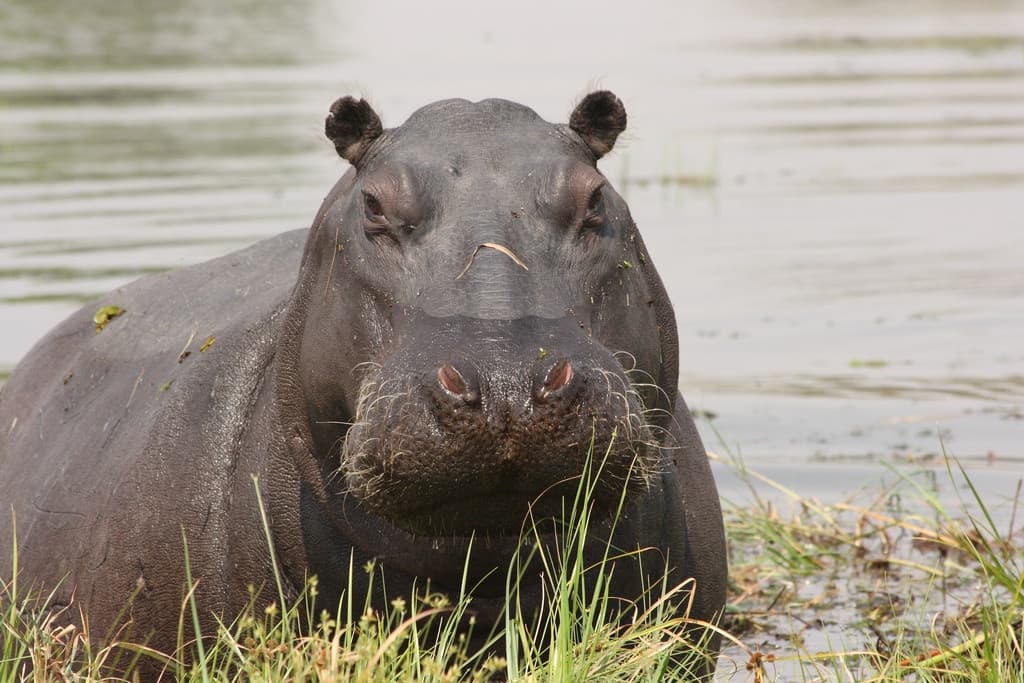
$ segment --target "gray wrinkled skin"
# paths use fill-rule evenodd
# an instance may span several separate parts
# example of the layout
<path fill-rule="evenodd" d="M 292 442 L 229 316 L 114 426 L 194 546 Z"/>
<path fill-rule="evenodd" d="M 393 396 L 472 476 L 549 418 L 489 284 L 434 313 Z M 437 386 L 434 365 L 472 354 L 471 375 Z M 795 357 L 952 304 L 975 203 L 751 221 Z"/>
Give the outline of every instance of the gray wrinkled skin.
<path fill-rule="evenodd" d="M 629 495 L 612 540 L 621 549 L 649 548 L 642 563 L 620 561 L 612 587 L 615 594 L 635 600 L 649 576 L 697 579 L 692 617 L 713 621 L 724 605 L 726 566 L 721 511 L 705 452 L 677 387 L 678 345 L 673 312 L 625 203 L 595 167 L 618 133 L 588 135 L 588 112 L 576 110 L 571 126 L 545 123 L 531 110 L 510 102 L 448 100 L 424 107 L 398 128 L 381 131 L 356 120 L 353 135 L 334 134 L 335 145 L 354 165 L 327 197 L 309 230 L 287 233 L 211 262 L 130 283 L 70 317 L 35 346 L 0 393 L 0 578 L 10 572 L 12 530 L 16 528 L 22 586 L 56 587 L 55 602 L 84 607 L 94 633 L 104 634 L 129 601 L 130 635 L 165 651 L 173 648 L 185 582 L 182 534 L 186 537 L 206 632 L 214 633 L 212 613 L 231 620 L 245 605 L 251 584 L 267 602 L 275 593 L 271 559 L 261 525 L 252 476 L 257 474 L 286 588 L 296 595 L 309 574 L 318 574 L 321 605 L 331 610 L 349 581 L 348 568 L 374 559 L 384 566 L 391 597 L 429 578 L 433 588 L 458 590 L 471 533 L 470 586 L 483 577 L 472 606 L 485 627 L 499 619 L 506 569 L 528 509 L 540 518 L 561 508 L 560 495 L 574 491 L 590 445 L 607 459 L 597 491 L 592 549 L 598 557 L 624 486 Z M 127 311 L 96 332 L 92 313 L 109 303 Z M 540 598 L 529 574 L 522 589 L 527 601 Z M 357 597 L 365 593 L 361 568 L 354 579 Z"/>

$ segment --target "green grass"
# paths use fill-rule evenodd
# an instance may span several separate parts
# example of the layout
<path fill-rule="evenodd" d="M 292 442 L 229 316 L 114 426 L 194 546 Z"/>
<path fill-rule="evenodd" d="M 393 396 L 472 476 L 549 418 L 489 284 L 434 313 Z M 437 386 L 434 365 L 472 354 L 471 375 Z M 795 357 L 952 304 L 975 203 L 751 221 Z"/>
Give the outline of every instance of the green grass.
<path fill-rule="evenodd" d="M 751 484 L 754 502 L 746 507 L 725 506 L 731 547 L 733 591 L 726 627 L 743 643 L 757 643 L 757 647 L 734 647 L 724 659 L 739 671 L 751 669 L 767 680 L 940 681 L 1024 681 L 1024 555 L 1021 530 L 1015 524 L 1019 488 L 1005 529 L 996 524 L 990 505 L 974 487 L 967 473 L 954 461 L 947 459 L 947 470 L 937 477 L 898 475 L 894 484 L 865 492 L 855 499 L 825 503 L 800 495 L 734 463 Z M 940 485 L 967 493 L 951 511 L 941 503 L 935 489 Z M 787 514 L 773 501 L 786 500 Z M 773 496 L 756 493 L 769 489 Z"/>
<path fill-rule="evenodd" d="M 823 503 L 790 491 L 733 461 L 732 466 L 751 483 L 753 503 L 726 506 L 732 582 L 718 681 L 1024 681 L 1024 554 L 1015 509 L 1002 529 L 991 507 L 954 460 L 942 475 L 965 496 L 952 511 L 940 504 L 934 481 L 901 475 L 893 485 L 862 493 L 861 498 Z M 589 581 L 581 547 L 588 525 L 592 485 L 584 485 L 566 508 L 557 550 L 544 550 L 535 524 L 524 526 L 522 551 L 506 581 L 508 603 L 501 629 L 505 644 L 500 656 L 470 649 L 466 631 L 469 587 L 464 579 L 460 597 L 423 590 L 412 598 L 396 597 L 386 611 L 375 611 L 350 589 L 335 613 L 311 614 L 318 587 L 315 577 L 297 602 L 250 609 L 236 621 L 200 635 L 197 608 L 189 589 L 181 607 L 178 652 L 162 654 L 114 639 L 105 648 L 91 644 L 88 629 L 70 627 L 46 610 L 47 595 L 31 595 L 15 581 L 0 587 L 0 683 L 21 680 L 31 663 L 39 680 L 98 680 L 108 665 L 147 657 L 164 663 L 174 679 L 193 681 L 486 681 L 497 673 L 519 682 L 684 680 L 704 655 L 686 619 L 677 615 L 674 603 L 685 600 L 689 586 L 657 585 L 632 607 L 633 618 L 622 624 L 614 616 L 606 580 Z M 529 559 L 540 563 L 545 569 L 544 608 L 539 616 L 520 609 L 517 574 Z M 350 567 L 350 573 L 367 572 L 375 585 L 386 580 L 380 566 Z M 607 548 L 605 563 L 616 558 L 616 550 Z"/>

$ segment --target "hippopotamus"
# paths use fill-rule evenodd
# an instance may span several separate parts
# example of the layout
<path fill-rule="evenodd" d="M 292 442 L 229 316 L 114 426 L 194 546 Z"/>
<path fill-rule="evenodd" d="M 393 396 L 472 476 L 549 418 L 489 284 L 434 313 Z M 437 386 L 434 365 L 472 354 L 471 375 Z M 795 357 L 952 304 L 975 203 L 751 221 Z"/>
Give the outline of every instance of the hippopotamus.
<path fill-rule="evenodd" d="M 52 591 L 51 605 L 81 608 L 96 635 L 129 625 L 132 637 L 168 652 L 175 647 L 186 582 L 186 549 L 200 621 L 206 633 L 245 610 L 254 587 L 260 601 L 298 598 L 309 576 L 317 576 L 317 605 L 333 614 L 348 588 L 379 603 L 428 584 L 437 592 L 472 587 L 470 609 L 479 630 L 501 621 L 508 571 L 529 518 L 543 540 L 556 536 L 539 520 L 556 519 L 588 470 L 595 472 L 585 552 L 596 560 L 611 546 L 621 552 L 608 591 L 630 603 L 654 585 L 691 584 L 690 618 L 714 623 L 723 611 L 727 570 L 722 515 L 707 455 L 678 387 L 679 346 L 673 307 L 623 198 L 596 166 L 626 127 L 626 109 L 613 93 L 599 90 L 583 97 L 565 124 L 550 124 L 526 106 L 499 99 L 441 101 L 422 107 L 398 127 L 386 129 L 367 101 L 345 96 L 331 106 L 324 131 L 349 167 L 319 207 L 309 228 L 288 232 L 215 260 L 127 283 L 70 316 L 43 338 L 13 371 L 0 396 L 0 577 L 11 572 L 15 545 L 21 585 Z M 529 565 L 519 573 L 521 609 L 539 608 L 543 589 Z M 384 571 L 389 595 L 367 585 L 366 562 Z"/>

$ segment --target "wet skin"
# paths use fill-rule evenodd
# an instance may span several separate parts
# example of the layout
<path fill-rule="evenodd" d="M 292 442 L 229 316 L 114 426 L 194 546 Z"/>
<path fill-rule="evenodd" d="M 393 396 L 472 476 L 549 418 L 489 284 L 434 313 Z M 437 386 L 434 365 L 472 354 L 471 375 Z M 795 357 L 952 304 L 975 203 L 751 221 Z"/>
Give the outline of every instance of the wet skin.
<path fill-rule="evenodd" d="M 644 548 L 644 561 L 622 560 L 614 571 L 613 594 L 633 601 L 667 570 L 672 582 L 696 579 L 692 617 L 713 620 L 723 607 L 726 569 L 721 514 L 706 456 L 677 387 L 678 345 L 672 308 L 626 205 L 595 165 L 625 126 L 625 111 L 611 92 L 585 97 L 566 126 L 547 123 L 526 107 L 502 100 L 437 102 L 417 111 L 402 126 L 385 130 L 366 103 L 343 97 L 331 109 L 325 132 L 352 167 L 328 195 L 308 231 L 287 234 L 206 264 L 137 281 L 102 299 L 127 310 L 97 334 L 90 319 L 98 305 L 84 308 L 48 335 L 18 367 L 0 397 L 0 499 L 14 504 L 22 573 L 41 584 L 58 585 L 58 600 L 78 599 L 96 625 L 111 626 L 131 593 L 133 629 L 158 647 L 173 647 L 183 580 L 182 529 L 187 539 L 203 612 L 233 616 L 245 605 L 251 583 L 268 599 L 275 581 L 250 475 L 257 474 L 278 561 L 294 594 L 312 573 L 319 576 L 320 604 L 331 611 L 352 577 L 358 596 L 367 577 L 347 571 L 373 559 L 385 568 L 392 597 L 430 580 L 433 588 L 458 590 L 472 537 L 468 584 L 477 585 L 473 607 L 483 629 L 499 619 L 506 576 L 525 517 L 555 518 L 575 491 L 592 452 L 600 458 L 588 557 L 599 559 L 609 540 L 624 552 Z M 526 611 L 540 600 L 540 577 L 529 568 L 521 581 Z M 217 339 L 205 352 L 181 353 L 190 335 Z M 68 550 L 54 561 L 52 547 Z"/>

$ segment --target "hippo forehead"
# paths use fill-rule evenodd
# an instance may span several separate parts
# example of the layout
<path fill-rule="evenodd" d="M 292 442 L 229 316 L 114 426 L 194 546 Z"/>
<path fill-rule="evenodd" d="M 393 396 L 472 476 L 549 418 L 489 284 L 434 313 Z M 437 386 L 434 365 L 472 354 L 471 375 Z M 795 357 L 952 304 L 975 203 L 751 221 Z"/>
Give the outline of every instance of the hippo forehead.
<path fill-rule="evenodd" d="M 355 180 L 357 190 L 339 204 L 338 212 L 349 211 L 356 217 L 365 213 L 364 197 L 371 196 L 391 225 L 389 237 L 358 238 L 367 251 L 355 268 L 367 266 L 364 274 L 393 301 L 437 318 L 459 315 L 470 319 L 509 320 L 530 316 L 560 318 L 594 289 L 612 266 L 614 251 L 609 248 L 627 212 L 616 209 L 616 196 L 609 189 L 605 224 L 590 236 L 605 248 L 580 249 L 571 242 L 589 198 L 604 182 L 586 145 L 568 126 L 549 123 L 527 106 L 495 98 L 479 102 L 451 99 L 430 104 L 414 112 L 403 125 L 384 131 L 359 165 Z"/>
<path fill-rule="evenodd" d="M 588 162 L 587 154 L 580 140 L 567 126 L 551 124 L 543 119 L 531 108 L 504 99 L 488 99 L 476 102 L 460 99 L 449 99 L 432 103 L 417 110 L 401 126 L 387 130 L 367 160 L 368 168 L 383 158 L 396 161 L 439 160 L 458 162 L 491 157 L 500 153 L 504 162 L 514 162 L 519 154 L 525 160 L 569 155 Z"/>

